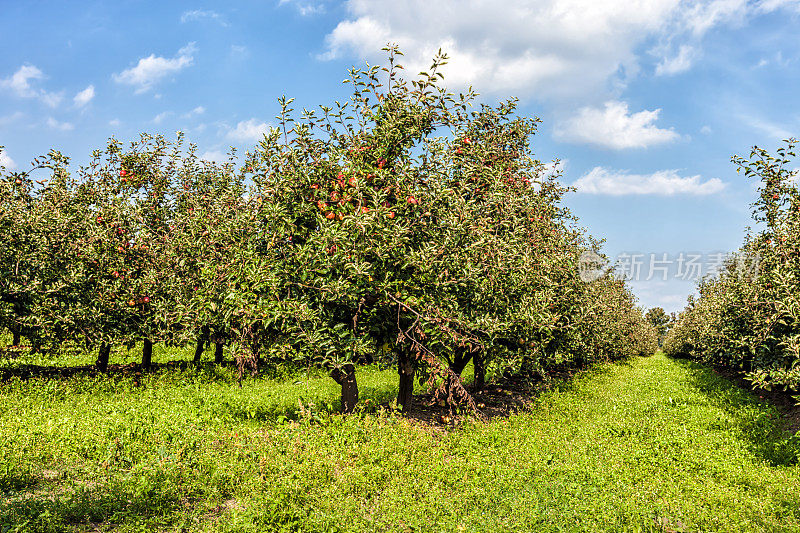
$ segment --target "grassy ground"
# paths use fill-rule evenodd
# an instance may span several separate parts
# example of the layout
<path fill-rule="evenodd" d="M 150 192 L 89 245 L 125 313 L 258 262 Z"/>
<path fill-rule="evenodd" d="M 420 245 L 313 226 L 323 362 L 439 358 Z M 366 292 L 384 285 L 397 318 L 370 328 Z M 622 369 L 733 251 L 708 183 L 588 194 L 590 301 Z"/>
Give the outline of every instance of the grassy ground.
<path fill-rule="evenodd" d="M 337 391 L 333 381 L 320 375 L 296 373 L 246 380 L 238 387 L 231 370 L 210 368 L 108 378 L 77 376 L 66 379 L 10 380 L 0 387 L 0 531 L 425 531 L 796 531 L 800 529 L 800 467 L 794 466 L 798 445 L 783 433 L 777 412 L 702 367 L 657 356 L 598 367 L 538 397 L 531 409 L 510 417 L 444 431 L 413 423 L 392 412 L 362 413 L 346 417 L 328 414 L 335 407 Z M 371 368 L 359 373 L 364 396 L 374 404 L 393 396 L 395 372 Z"/>

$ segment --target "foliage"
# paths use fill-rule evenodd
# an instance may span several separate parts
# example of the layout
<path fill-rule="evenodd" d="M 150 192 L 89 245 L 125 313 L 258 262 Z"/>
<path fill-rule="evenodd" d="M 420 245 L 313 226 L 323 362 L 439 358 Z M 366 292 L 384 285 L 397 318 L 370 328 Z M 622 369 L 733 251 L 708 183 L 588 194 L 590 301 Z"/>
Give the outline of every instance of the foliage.
<path fill-rule="evenodd" d="M 796 181 L 797 171 L 791 168 L 795 157 L 795 141 L 791 139 L 773 155 L 758 147 L 752 150 L 748 159 L 734 157 L 733 162 L 747 177 L 759 180 L 759 195 L 753 206 L 753 217 L 758 226 L 747 233 L 744 244 L 736 255 L 730 258 L 716 279 L 705 279 L 698 287 L 699 297 L 691 299 L 667 338 L 665 348 L 668 353 L 693 357 L 709 363 L 729 366 L 744 371 L 755 387 L 768 388 L 778 386 L 794 390 L 800 388 L 800 233 L 800 196 Z"/>
<path fill-rule="evenodd" d="M 105 369 L 112 345 L 143 343 L 142 366 L 149 366 L 154 344 L 183 346 L 197 342 L 197 358 L 208 343 L 231 348 L 242 372 L 266 359 L 297 362 L 326 369 L 342 387 L 342 409 L 351 411 L 358 402 L 357 366 L 374 360 L 396 366 L 400 377 L 400 405 L 409 408 L 415 380 L 434 387 L 440 400 L 473 403 L 459 376 L 472 359 L 477 387 L 490 375 L 518 371 L 545 373 L 553 365 L 588 363 L 653 353 L 656 337 L 623 282 L 606 278 L 587 284 L 579 278 L 579 254 L 596 246 L 559 202 L 568 189 L 533 156 L 530 142 L 539 120 L 517 116 L 515 100 L 473 108 L 473 92 L 454 96 L 441 85 L 442 54 L 414 81 L 402 79 L 401 53 L 390 45 L 388 66 L 351 70 L 348 81 L 354 93 L 347 102 L 294 113 L 292 99 L 282 99 L 278 127 L 269 132 L 242 164 L 199 161 L 193 147 L 146 134 L 126 148 L 114 139 L 84 167 L 70 175 L 68 159 L 56 151 L 35 162 L 31 171 L 0 176 L 2 247 L 0 254 L 0 325 L 28 337 L 35 351 L 52 354 L 75 342 L 98 349 L 98 367 Z M 48 172 L 49 179 L 35 181 L 34 176 Z"/>
<path fill-rule="evenodd" d="M 671 327 L 672 318 L 660 307 L 655 307 L 648 310 L 645 314 L 645 318 L 656 330 L 659 340 L 659 345 L 661 345 L 665 336 Z"/>

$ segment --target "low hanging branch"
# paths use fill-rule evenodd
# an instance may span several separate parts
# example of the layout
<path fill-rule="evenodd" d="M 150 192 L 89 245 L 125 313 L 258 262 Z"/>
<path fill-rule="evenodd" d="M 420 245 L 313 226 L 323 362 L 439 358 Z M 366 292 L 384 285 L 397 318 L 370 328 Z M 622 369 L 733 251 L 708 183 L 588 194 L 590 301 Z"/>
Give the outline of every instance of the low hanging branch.
<path fill-rule="evenodd" d="M 426 363 L 431 370 L 425 385 L 430 387 L 436 384 L 438 378 L 441 378 L 441 382 L 432 393 L 433 403 L 444 399 L 448 406 L 452 406 L 454 400 L 467 405 L 480 419 L 486 418 L 479 410 L 471 394 L 466 390 L 460 377 L 447 366 L 442 364 L 436 355 L 420 342 L 414 334 L 423 337 L 424 333 L 419 326 L 420 319 L 426 318 L 419 313 L 391 295 L 387 295 L 398 304 L 398 318 L 397 322 L 398 332 L 397 343 L 402 344 L 407 341 L 411 343 L 411 352 L 417 359 Z M 402 329 L 399 317 L 401 308 L 406 309 L 418 317 L 408 329 Z M 459 337 L 464 336 L 448 327 L 447 332 Z M 439 324 L 443 323 L 442 319 L 433 319 L 432 322 Z"/>

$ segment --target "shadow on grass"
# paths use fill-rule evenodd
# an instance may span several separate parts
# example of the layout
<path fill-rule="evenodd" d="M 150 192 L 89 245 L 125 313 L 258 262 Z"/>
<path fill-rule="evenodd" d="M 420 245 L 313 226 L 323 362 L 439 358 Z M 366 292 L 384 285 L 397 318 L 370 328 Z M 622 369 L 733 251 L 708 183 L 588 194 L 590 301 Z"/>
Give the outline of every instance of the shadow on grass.
<path fill-rule="evenodd" d="M 230 361 L 219 364 L 205 361 L 197 363 L 183 359 L 160 363 L 154 362 L 148 369 L 135 362 L 109 365 L 106 372 L 101 372 L 93 365 L 46 365 L 24 364 L 0 367 L 0 383 L 14 380 L 67 381 L 72 379 L 95 378 L 116 390 L 119 385 L 124 389 L 148 386 L 147 378 L 158 377 L 159 384 L 164 385 L 164 380 L 185 383 L 187 379 L 208 383 L 238 385 L 236 365 Z M 555 390 L 565 392 L 575 386 L 575 377 L 587 378 L 601 375 L 608 371 L 609 364 L 594 362 L 577 366 L 566 363 L 549 367 L 545 374 L 505 377 L 486 384 L 480 391 L 476 391 L 469 377 L 464 380 L 466 388 L 473 396 L 481 418 L 485 420 L 507 417 L 530 406 L 544 391 Z M 289 393 L 286 398 L 274 397 L 269 401 L 260 402 L 224 400 L 214 406 L 216 415 L 231 422 L 252 421 L 263 423 L 300 420 L 312 416 L 323 418 L 341 411 L 339 391 L 330 379 L 331 390 L 311 392 L 309 397 Z M 428 425 L 439 426 L 454 426 L 465 419 L 474 417 L 475 413 L 465 405 L 441 405 L 425 387 L 418 386 L 414 399 L 414 406 L 405 416 L 410 419 Z M 360 385 L 359 412 L 370 413 L 396 409 L 397 381 L 376 386 Z M 309 369 L 290 364 L 265 361 L 255 375 L 245 372 L 242 380 L 263 379 L 289 382 L 298 377 L 306 379 L 312 376 L 328 380 L 327 373 L 320 369 L 311 373 Z M 633 360 L 617 360 L 614 365 L 631 365 Z"/>
<path fill-rule="evenodd" d="M 311 397 L 300 396 L 295 398 L 290 402 L 268 405 L 251 406 L 227 403 L 222 406 L 215 405 L 215 413 L 234 422 L 241 422 L 250 420 L 261 423 L 279 423 L 285 421 L 321 421 L 333 415 L 341 413 L 340 393 L 336 390 L 332 390 L 330 394 L 317 393 Z M 380 386 L 382 387 L 360 387 L 360 401 L 357 407 L 358 412 L 369 414 L 374 413 L 392 404 L 397 397 L 397 387 Z"/>
<path fill-rule="evenodd" d="M 123 364 L 110 364 L 106 372 L 101 372 L 95 365 L 81 365 L 69 366 L 24 364 L 0 369 L 0 381 L 7 381 L 14 378 L 18 378 L 24 380 L 42 378 L 66 378 L 82 376 L 122 376 L 139 374 L 143 372 L 154 373 L 177 370 L 186 370 L 191 368 L 200 369 L 219 366 L 212 363 L 203 363 L 197 364 L 186 361 L 171 361 L 167 363 L 153 363 L 147 370 L 137 363 Z"/>
<path fill-rule="evenodd" d="M 711 404 L 726 411 L 734 422 L 735 428 L 748 443 L 753 453 L 773 466 L 789 466 L 797 463 L 800 456 L 800 438 L 787 429 L 787 425 L 776 408 L 765 402 L 758 399 L 753 393 L 718 375 L 710 368 L 698 363 L 684 359 L 670 358 L 673 362 L 686 369 L 690 377 L 690 383 L 702 392 Z"/>
<path fill-rule="evenodd" d="M 608 373 L 613 365 L 633 365 L 633 359 L 601 362 L 592 362 L 580 365 L 563 364 L 550 366 L 544 373 L 537 372 L 527 375 L 505 376 L 487 383 L 482 389 L 477 390 L 471 380 L 465 380 L 466 388 L 475 401 L 481 419 L 485 421 L 506 418 L 524 410 L 531 408 L 540 396 L 548 391 L 569 392 L 574 390 L 587 380 L 597 378 Z M 467 406 L 448 406 L 436 402 L 431 390 L 414 394 L 414 403 L 410 411 L 403 416 L 428 426 L 456 426 L 466 419 L 476 416 Z"/>
<path fill-rule="evenodd" d="M 15 491 L 0 493 L 0 531 L 28 532 L 99 531 L 98 526 L 112 529 L 121 522 L 135 522 L 151 531 L 175 524 L 180 518 L 181 505 L 187 498 L 168 483 L 161 487 L 157 483 L 147 484 L 138 479 L 137 483 L 87 486 L 75 489 L 53 486 L 44 487 L 36 486 L 36 490 L 20 492 Z"/>
<path fill-rule="evenodd" d="M 185 360 L 173 360 L 162 363 L 153 362 L 147 369 L 138 363 L 110 364 L 105 372 L 100 371 L 95 365 L 78 365 L 68 366 L 23 364 L 12 366 L 0 367 L 0 382 L 18 379 L 25 381 L 35 379 L 67 379 L 75 377 L 106 377 L 110 378 L 125 377 L 137 378 L 143 375 L 156 375 L 176 372 L 183 373 L 190 372 L 210 381 L 219 381 L 226 382 L 237 381 L 237 366 L 232 360 L 218 363 L 204 361 L 197 363 Z M 271 363 L 266 363 L 260 366 L 257 373 L 245 372 L 243 378 L 289 379 L 306 371 L 306 369 Z"/>

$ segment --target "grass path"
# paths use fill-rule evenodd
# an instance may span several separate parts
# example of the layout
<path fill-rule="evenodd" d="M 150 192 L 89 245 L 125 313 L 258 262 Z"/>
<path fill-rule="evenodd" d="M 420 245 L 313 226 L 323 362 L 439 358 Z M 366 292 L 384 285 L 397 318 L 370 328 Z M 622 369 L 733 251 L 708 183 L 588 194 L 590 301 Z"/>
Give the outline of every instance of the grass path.
<path fill-rule="evenodd" d="M 656 356 L 596 368 L 540 396 L 529 411 L 487 423 L 470 423 L 449 432 L 434 431 L 391 414 L 342 417 L 322 415 L 295 424 L 279 417 L 296 399 L 298 386 L 321 405 L 334 400 L 336 391 L 321 376 L 295 386 L 296 377 L 281 383 L 249 379 L 240 390 L 223 376 L 204 373 L 148 376 L 136 390 L 127 379 L 8 382 L 0 386 L 0 531 L 77 531 L 113 529 L 117 531 L 595 531 L 800 531 L 800 467 L 793 465 L 799 445 L 783 433 L 777 412 L 700 366 Z M 391 392 L 392 372 L 370 371 L 367 379 L 377 401 Z"/>

